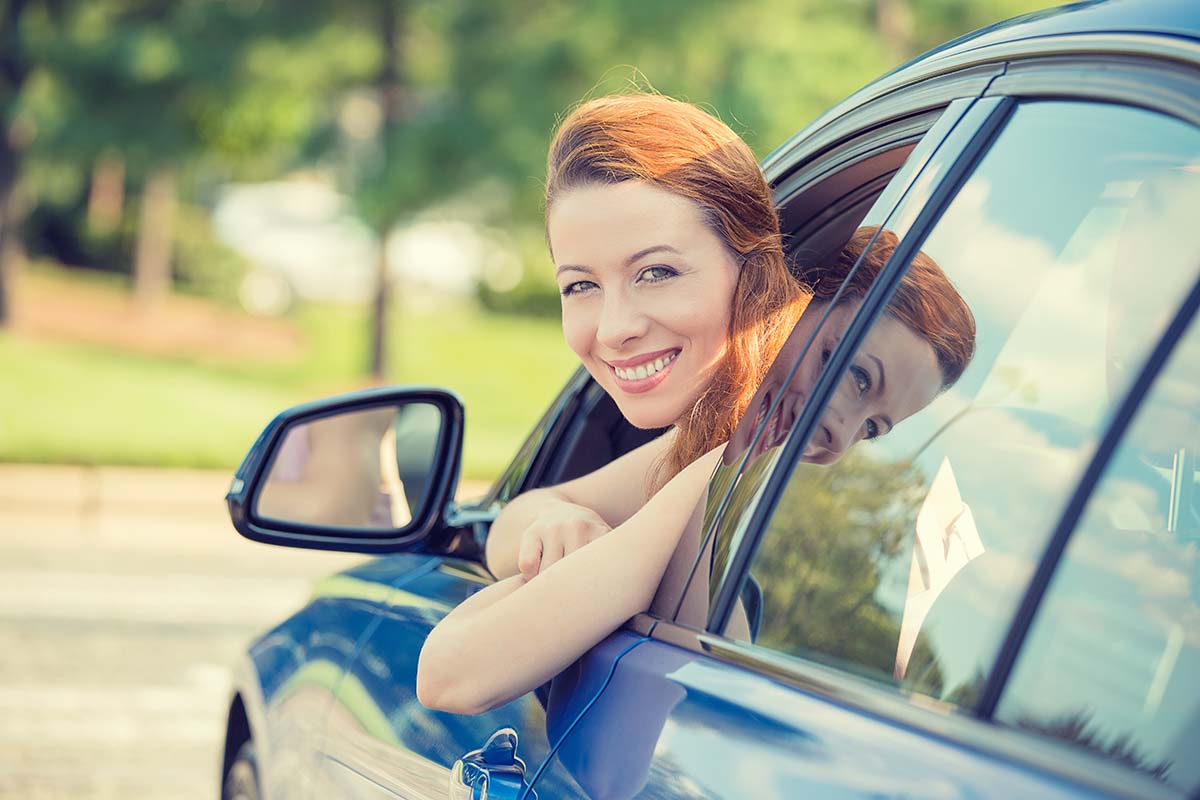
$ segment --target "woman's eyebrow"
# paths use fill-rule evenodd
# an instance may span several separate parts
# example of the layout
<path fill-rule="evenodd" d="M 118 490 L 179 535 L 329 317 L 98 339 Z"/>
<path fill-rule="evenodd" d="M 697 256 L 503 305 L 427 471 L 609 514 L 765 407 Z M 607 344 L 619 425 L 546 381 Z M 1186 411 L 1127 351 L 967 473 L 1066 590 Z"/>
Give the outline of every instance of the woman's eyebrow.
<path fill-rule="evenodd" d="M 645 248 L 634 253 L 625 259 L 625 266 L 630 266 L 645 256 L 660 252 L 667 252 L 679 255 L 683 255 L 681 251 L 671 245 L 661 244 Z M 587 274 L 594 274 L 594 271 L 587 267 L 578 265 L 562 265 L 556 268 L 556 276 L 567 271 L 575 271 Z"/>
<path fill-rule="evenodd" d="M 867 358 L 876 363 L 879 375 L 879 380 L 876 389 L 877 396 L 883 397 L 886 387 L 886 374 L 883 363 L 877 356 L 867 353 Z M 882 433 L 886 434 L 895 427 L 890 417 L 886 415 L 881 415 L 881 418 L 887 426 L 887 430 Z"/>
<path fill-rule="evenodd" d="M 879 375 L 878 390 L 878 394 L 882 395 L 886 388 L 886 375 L 883 363 L 877 356 L 867 353 L 867 357 L 875 363 L 877 367 Z"/>
<path fill-rule="evenodd" d="M 633 263 L 646 256 L 658 252 L 669 252 L 678 255 L 682 255 L 681 251 L 669 245 L 661 244 L 639 250 L 626 259 L 626 266 L 632 265 Z"/>

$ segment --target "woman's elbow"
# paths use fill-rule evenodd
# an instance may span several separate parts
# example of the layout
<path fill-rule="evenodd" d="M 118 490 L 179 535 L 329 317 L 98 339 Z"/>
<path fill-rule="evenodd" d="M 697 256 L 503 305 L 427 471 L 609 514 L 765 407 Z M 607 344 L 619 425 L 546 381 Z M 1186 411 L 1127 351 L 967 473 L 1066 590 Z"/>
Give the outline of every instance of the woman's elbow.
<path fill-rule="evenodd" d="M 416 692 L 418 700 L 425 708 L 457 714 L 480 714 L 492 707 L 478 693 L 478 683 L 462 672 L 462 660 L 445 660 L 438 658 L 437 643 L 427 641 L 419 657 L 416 680 Z"/>

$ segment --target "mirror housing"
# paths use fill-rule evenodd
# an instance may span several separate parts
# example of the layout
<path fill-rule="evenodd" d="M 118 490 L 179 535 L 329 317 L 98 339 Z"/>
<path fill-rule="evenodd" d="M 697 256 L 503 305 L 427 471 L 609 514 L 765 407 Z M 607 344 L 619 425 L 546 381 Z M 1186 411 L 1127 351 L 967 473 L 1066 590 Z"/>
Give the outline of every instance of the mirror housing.
<path fill-rule="evenodd" d="M 448 390 L 424 387 L 386 387 L 359 391 L 307 403 L 283 411 L 266 426 L 235 473 L 226 498 L 232 523 L 241 535 L 258 542 L 311 549 L 374 553 L 385 553 L 416 549 L 444 520 L 444 514 L 456 488 L 460 474 L 464 415 L 462 400 Z M 417 450 L 401 431 L 406 411 L 422 407 L 424 430 L 416 432 Z M 397 465 L 404 464 L 408 487 L 420 486 L 416 495 L 407 499 Z M 364 469 L 361 455 L 375 447 L 375 464 Z M 380 457 L 391 443 L 396 464 Z M 435 432 L 427 427 L 431 411 L 439 416 Z M 363 504 L 362 488 L 370 487 L 371 502 Z"/>

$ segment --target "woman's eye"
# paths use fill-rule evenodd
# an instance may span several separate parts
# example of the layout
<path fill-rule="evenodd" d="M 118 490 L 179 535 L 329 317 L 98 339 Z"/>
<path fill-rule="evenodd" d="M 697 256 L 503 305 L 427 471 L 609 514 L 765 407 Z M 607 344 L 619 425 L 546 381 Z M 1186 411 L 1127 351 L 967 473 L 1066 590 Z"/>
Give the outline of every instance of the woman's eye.
<path fill-rule="evenodd" d="M 661 282 L 670 278 L 678 274 L 674 269 L 663 266 L 653 266 L 648 268 L 641 273 L 641 278 L 651 283 Z"/>
<path fill-rule="evenodd" d="M 879 426 L 873 419 L 868 419 L 865 424 L 866 430 L 866 440 L 874 439 L 880 437 L 880 431 Z"/>
<path fill-rule="evenodd" d="M 559 290 L 564 297 L 580 294 L 591 290 L 597 285 L 590 281 L 578 281 L 569 284 Z"/>
<path fill-rule="evenodd" d="M 872 382 L 869 373 L 863 368 L 856 366 L 851 366 L 850 370 L 855 382 L 856 389 L 860 397 L 865 395 L 871 390 Z"/>

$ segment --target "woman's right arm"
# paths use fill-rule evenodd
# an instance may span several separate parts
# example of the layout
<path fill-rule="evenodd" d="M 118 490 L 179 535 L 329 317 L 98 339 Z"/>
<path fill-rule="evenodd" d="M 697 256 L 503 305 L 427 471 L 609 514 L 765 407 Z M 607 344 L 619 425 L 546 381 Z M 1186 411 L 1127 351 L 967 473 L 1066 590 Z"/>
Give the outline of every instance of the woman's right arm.
<path fill-rule="evenodd" d="M 531 578 L 558 560 L 628 520 L 647 500 L 648 475 L 672 440 L 673 432 L 669 432 L 588 474 L 556 486 L 534 489 L 519 495 L 506 505 L 491 526 L 485 546 L 485 558 L 488 569 L 500 580 L 519 573 Z"/>

